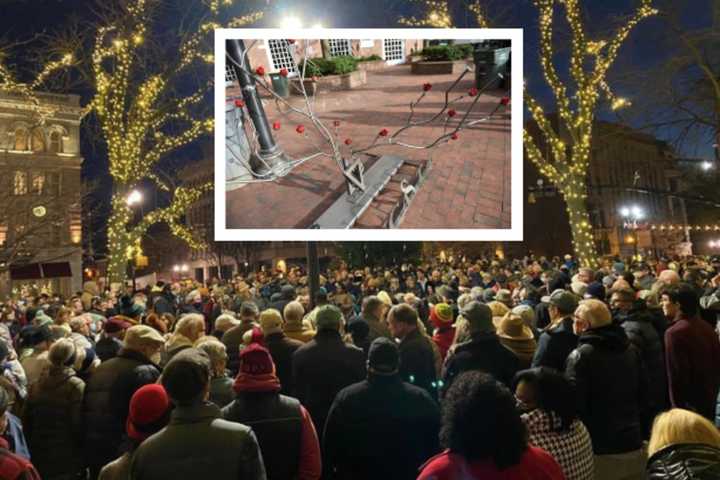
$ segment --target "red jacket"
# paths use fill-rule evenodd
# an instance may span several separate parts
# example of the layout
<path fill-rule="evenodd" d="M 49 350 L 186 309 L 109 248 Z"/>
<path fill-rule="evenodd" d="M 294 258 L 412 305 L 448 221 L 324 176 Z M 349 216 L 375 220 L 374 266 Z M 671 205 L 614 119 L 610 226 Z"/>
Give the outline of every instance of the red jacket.
<path fill-rule="evenodd" d="M 9 446 L 6 440 L 0 437 L 0 479 L 7 480 L 40 480 L 40 476 L 32 464 L 26 459 L 15 454 L 8 450 Z"/>
<path fill-rule="evenodd" d="M 432 338 L 438 347 L 443 361 L 444 360 L 449 349 L 452 344 L 455 334 L 455 327 L 450 326 L 446 326 L 436 330 Z"/>
<path fill-rule="evenodd" d="M 500 471 L 492 461 L 483 460 L 468 463 L 461 455 L 452 453 L 447 450 L 429 460 L 422 468 L 418 480 L 525 480 L 529 479 L 538 480 L 565 480 L 565 476 L 557 462 L 546 451 L 530 445 L 523 455 L 519 464 Z"/>
<path fill-rule="evenodd" d="M 717 335 L 710 325 L 698 317 L 689 319 L 684 317 L 673 323 L 665 332 L 666 360 L 670 398 L 673 407 L 692 410 L 713 421 L 720 382 L 720 342 Z"/>

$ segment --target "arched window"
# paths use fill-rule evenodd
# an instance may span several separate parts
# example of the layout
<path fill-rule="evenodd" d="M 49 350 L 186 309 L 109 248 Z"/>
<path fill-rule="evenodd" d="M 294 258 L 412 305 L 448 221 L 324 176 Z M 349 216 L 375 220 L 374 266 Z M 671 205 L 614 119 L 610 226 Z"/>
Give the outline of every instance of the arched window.
<path fill-rule="evenodd" d="M 29 138 L 28 131 L 25 127 L 18 127 L 15 131 L 15 141 L 14 150 L 19 151 L 27 151 L 29 146 L 29 141 L 28 143 Z"/>
<path fill-rule="evenodd" d="M 57 130 L 53 130 L 50 134 L 50 152 L 55 153 L 63 153 L 62 137 L 62 133 Z"/>
<path fill-rule="evenodd" d="M 45 138 L 43 130 L 40 128 L 35 128 L 32 133 L 32 151 L 37 152 L 45 152 Z"/>

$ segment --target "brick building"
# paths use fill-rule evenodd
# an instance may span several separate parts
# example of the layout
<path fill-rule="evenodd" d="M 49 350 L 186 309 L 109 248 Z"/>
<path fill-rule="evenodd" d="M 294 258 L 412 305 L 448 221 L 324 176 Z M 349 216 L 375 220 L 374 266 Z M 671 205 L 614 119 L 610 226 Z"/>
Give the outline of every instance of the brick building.
<path fill-rule="evenodd" d="M 652 231 L 643 224 L 687 224 L 687 216 L 684 200 L 673 195 L 682 192 L 681 173 L 677 166 L 676 158 L 670 145 L 651 136 L 617 124 L 598 121 L 595 123 L 588 178 L 588 208 L 595 231 L 596 244 L 599 252 L 612 254 L 633 255 L 637 243 L 638 253 L 658 253 L 676 251 L 686 248 L 687 234 L 681 230 L 670 232 Z M 542 255 L 562 255 L 571 251 L 571 236 L 564 203 L 561 197 L 549 183 L 541 178 L 536 168 L 526 159 L 524 171 L 525 198 L 524 223 L 524 241 L 518 244 L 506 244 L 506 253 L 523 253 L 530 250 Z M 644 214 L 638 229 L 628 228 L 620 213 L 622 207 L 638 206 Z"/>
<path fill-rule="evenodd" d="M 0 294 L 29 285 L 65 295 L 81 290 L 82 278 L 81 181 L 81 158 L 79 137 L 81 115 L 80 100 L 77 95 L 37 94 L 38 103 L 19 95 L 0 92 L 0 196 L 3 206 L 0 212 Z"/>
<path fill-rule="evenodd" d="M 330 56 L 344 56 L 365 57 L 373 55 L 377 55 L 390 65 L 405 63 L 410 55 L 423 49 L 423 40 L 415 39 L 352 40 L 348 39 L 330 39 L 327 44 Z M 262 66 L 268 74 L 278 72 L 283 68 L 287 69 L 290 77 L 298 75 L 296 61 L 301 58 L 302 51 L 298 49 L 294 60 L 286 48 L 286 40 L 246 40 L 245 45 L 249 50 L 248 57 L 252 70 Z M 313 40 L 308 46 L 308 58 L 314 58 L 323 57 L 323 52 L 320 40 Z M 229 80 L 234 77 L 234 72 L 227 72 Z"/>

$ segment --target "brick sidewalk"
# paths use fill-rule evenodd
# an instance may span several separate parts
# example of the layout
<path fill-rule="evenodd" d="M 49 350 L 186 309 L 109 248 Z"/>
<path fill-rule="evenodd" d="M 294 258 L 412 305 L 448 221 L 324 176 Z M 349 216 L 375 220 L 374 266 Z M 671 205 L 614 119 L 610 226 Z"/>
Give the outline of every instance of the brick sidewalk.
<path fill-rule="evenodd" d="M 372 151 L 376 154 L 392 154 L 415 160 L 433 159 L 428 179 L 419 190 L 404 219 L 401 228 L 510 228 L 510 113 L 497 113 L 492 120 L 460 132 L 459 139 L 431 150 L 420 150 L 388 145 Z M 410 66 L 404 65 L 368 73 L 368 84 L 352 91 L 319 93 L 316 99 L 315 111 L 331 130 L 333 120 L 340 120 L 339 139 L 351 138 L 355 147 L 369 144 L 380 129 L 386 128 L 391 132 L 404 125 L 409 113 L 409 103 L 417 98 L 424 82 L 432 82 L 433 89 L 416 110 L 415 120 L 425 118 L 439 111 L 443 103 L 443 91 L 456 77 L 452 75 L 418 76 L 410 74 Z M 342 176 L 333 160 L 327 156 L 307 161 L 284 178 L 272 183 L 251 184 L 227 193 L 227 228 L 294 228 L 302 226 L 326 204 L 331 193 L 343 186 Z M 305 124 L 308 137 L 321 146 L 320 140 L 308 122 L 297 114 L 280 115 L 274 102 L 265 100 L 265 108 L 270 122 L 281 121 L 282 129 L 274 132 L 276 140 L 289 155 L 300 157 L 317 151 L 310 141 L 295 132 L 297 124 Z M 414 127 L 399 137 L 406 143 L 419 144 L 438 137 L 442 132 L 442 127 Z M 483 95 L 469 119 L 484 117 L 497 104 L 503 93 L 499 91 Z M 471 71 L 458 86 L 457 94 L 465 92 L 473 85 Z M 457 107 L 458 117 L 462 115 L 465 100 Z M 300 97 L 291 97 L 292 103 L 302 106 Z"/>

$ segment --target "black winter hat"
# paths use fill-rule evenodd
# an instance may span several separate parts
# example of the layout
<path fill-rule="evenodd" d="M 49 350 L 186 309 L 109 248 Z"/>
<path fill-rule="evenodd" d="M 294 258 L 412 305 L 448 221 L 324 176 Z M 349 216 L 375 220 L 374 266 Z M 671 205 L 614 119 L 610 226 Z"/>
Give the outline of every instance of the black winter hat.
<path fill-rule="evenodd" d="M 369 348 L 368 357 L 368 366 L 372 373 L 383 375 L 392 375 L 397 373 L 399 365 L 399 349 L 396 343 L 389 339 L 381 336 L 373 341 Z"/>

